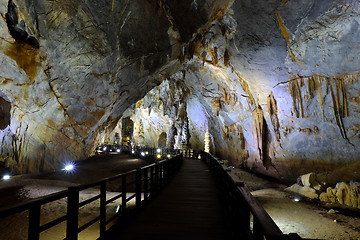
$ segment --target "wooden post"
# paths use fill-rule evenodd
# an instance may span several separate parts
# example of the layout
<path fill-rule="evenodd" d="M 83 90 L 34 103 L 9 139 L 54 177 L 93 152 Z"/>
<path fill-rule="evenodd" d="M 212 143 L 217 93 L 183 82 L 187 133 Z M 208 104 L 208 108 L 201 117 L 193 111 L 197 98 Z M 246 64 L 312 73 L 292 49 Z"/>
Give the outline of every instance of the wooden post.
<path fill-rule="evenodd" d="M 77 240 L 78 238 L 78 213 L 79 211 L 78 207 L 79 203 L 79 191 L 77 187 L 70 187 L 68 188 L 69 192 L 67 204 L 67 232 L 66 239 L 69 240 Z"/>
<path fill-rule="evenodd" d="M 105 238 L 106 226 L 106 182 L 102 182 L 100 188 L 100 239 L 104 239 Z"/>
<path fill-rule="evenodd" d="M 144 170 L 144 202 L 147 202 L 148 198 L 148 170 L 146 167 Z"/>
<path fill-rule="evenodd" d="M 156 169 L 152 166 L 150 169 L 150 197 L 152 197 L 153 196 L 155 192 L 155 188 L 154 175 L 154 169 Z"/>
<path fill-rule="evenodd" d="M 256 240 L 263 240 L 264 238 L 264 236 L 262 228 L 260 223 L 256 217 L 254 215 L 253 220 L 253 239 Z"/>
<path fill-rule="evenodd" d="M 139 167 L 136 171 L 136 197 L 135 195 L 136 199 L 136 208 L 139 208 L 141 204 L 141 193 L 142 191 L 141 186 L 142 188 L 141 179 L 141 170 Z"/>
<path fill-rule="evenodd" d="M 160 166 L 158 162 L 155 166 L 155 177 L 154 190 L 156 193 L 159 189 L 159 168 Z"/>
<path fill-rule="evenodd" d="M 40 234 L 40 204 L 29 209 L 29 220 L 28 239 L 31 240 L 39 240 Z"/>
<path fill-rule="evenodd" d="M 126 180 L 126 176 L 125 174 L 122 178 L 122 215 L 125 216 L 126 214 L 127 197 L 126 196 L 127 192 L 125 191 L 127 191 Z"/>

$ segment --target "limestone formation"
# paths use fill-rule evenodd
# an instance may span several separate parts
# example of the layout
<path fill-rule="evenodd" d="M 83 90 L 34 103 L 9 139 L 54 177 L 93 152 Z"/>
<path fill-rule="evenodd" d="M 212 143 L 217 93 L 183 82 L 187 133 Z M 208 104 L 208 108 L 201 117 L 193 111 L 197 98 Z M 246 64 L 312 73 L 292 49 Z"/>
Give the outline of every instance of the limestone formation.
<path fill-rule="evenodd" d="M 323 202 L 329 202 L 329 203 L 345 205 L 352 207 L 360 207 L 360 184 L 358 181 L 344 182 L 338 182 L 334 188 L 328 186 L 325 190 L 324 183 L 320 184 L 317 179 L 317 175 L 314 173 L 309 173 L 299 177 L 297 183 L 286 189 L 288 191 L 294 192 L 302 195 L 312 199 L 318 199 Z"/>
<path fill-rule="evenodd" d="M 317 178 L 316 174 L 312 172 L 312 173 L 305 174 L 299 177 L 297 183 L 285 189 L 288 191 L 294 192 L 302 195 L 312 199 L 318 199 L 324 188 L 318 181 Z"/>
<path fill-rule="evenodd" d="M 145 145 L 158 147 L 161 134 L 166 133 L 166 147 L 187 147 L 204 150 L 204 135 L 209 132 L 211 153 L 229 160 L 231 165 L 245 167 L 253 171 L 282 179 L 292 179 L 313 171 L 329 184 L 360 178 L 360 171 L 353 171 L 359 164 L 360 127 L 359 122 L 360 60 L 359 20 L 360 6 L 357 0 L 340 1 L 330 0 L 289 1 L 188 0 L 118 1 L 92 0 L 88 1 L 36 1 L 0 0 L 0 77 L 0 160 L 15 173 L 43 171 L 57 168 L 63 161 L 84 159 L 93 153 L 96 145 L 113 138 L 126 117 L 134 122 L 133 144 L 138 140 L 140 121 L 145 137 L 141 140 Z M 324 197 L 333 200 L 333 195 Z"/>

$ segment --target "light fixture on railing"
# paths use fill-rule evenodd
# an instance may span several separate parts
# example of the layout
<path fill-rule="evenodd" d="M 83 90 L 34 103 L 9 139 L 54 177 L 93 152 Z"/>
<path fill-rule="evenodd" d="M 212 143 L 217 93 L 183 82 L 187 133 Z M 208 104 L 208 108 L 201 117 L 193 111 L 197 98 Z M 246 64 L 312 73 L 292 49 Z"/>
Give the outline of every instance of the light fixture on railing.
<path fill-rule="evenodd" d="M 161 154 L 157 154 L 157 158 L 160 159 L 162 157 Z"/>

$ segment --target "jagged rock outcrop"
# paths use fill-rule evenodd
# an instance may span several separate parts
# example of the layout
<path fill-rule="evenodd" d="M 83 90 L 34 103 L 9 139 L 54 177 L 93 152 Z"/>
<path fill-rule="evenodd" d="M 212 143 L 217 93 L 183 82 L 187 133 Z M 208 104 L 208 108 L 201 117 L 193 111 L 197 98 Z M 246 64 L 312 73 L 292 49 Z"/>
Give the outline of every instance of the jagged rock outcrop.
<path fill-rule="evenodd" d="M 285 190 L 299 194 L 312 199 L 317 199 L 323 202 L 345 205 L 351 207 L 360 208 L 360 181 L 339 182 L 333 187 L 326 187 L 327 183 L 323 182 L 319 183 L 319 176 L 314 173 L 309 173 L 299 177 L 297 183 L 285 189 Z"/>
<path fill-rule="evenodd" d="M 169 81 L 183 82 L 190 93 L 185 97 L 190 129 L 190 144 L 192 148 L 203 148 L 204 133 L 208 130 L 212 139 L 212 152 L 230 161 L 235 165 L 245 166 L 255 171 L 280 178 L 294 179 L 299 175 L 312 171 L 319 172 L 325 182 L 336 183 L 339 179 L 350 180 L 360 176 L 350 170 L 359 164 L 359 127 L 357 121 L 359 114 L 359 79 L 358 67 L 360 63 L 355 56 L 358 50 L 349 54 L 354 45 L 359 46 L 360 42 L 356 37 L 359 33 L 358 20 L 359 6 L 356 1 L 339 2 L 335 1 L 310 1 L 306 2 L 288 1 L 231 1 L 214 20 L 209 28 L 200 31 L 184 49 L 184 68 L 176 74 L 168 77 Z M 344 174 L 333 174 L 341 168 Z M 148 108 L 158 112 L 155 108 Z"/>
<path fill-rule="evenodd" d="M 0 21 L 0 96 L 11 103 L 11 119 L 8 130 L 0 132 L 1 146 L 1 159 L 16 172 L 26 172 L 50 169 L 69 159 L 82 159 L 89 156 L 97 143 L 114 128 L 124 111 L 143 96 L 154 86 L 160 83 L 165 76 L 177 71 L 181 63 L 177 60 L 181 54 L 181 46 L 187 42 L 195 31 L 206 24 L 222 3 L 222 1 L 199 2 L 191 8 L 186 7 L 193 1 L 131 1 L 127 0 L 115 1 L 51 1 L 33 0 L 29 1 L 9 0 L 0 0 L 0 13 L 3 17 Z M 179 16 L 177 9 L 185 11 L 187 24 L 183 26 L 183 12 Z"/>
<path fill-rule="evenodd" d="M 80 159 L 90 155 L 96 144 L 114 135 L 111 130 L 121 130 L 121 118 L 130 117 L 134 123 L 134 141 L 144 131 L 143 145 L 158 146 L 160 134 L 166 133 L 166 146 L 178 148 L 188 146 L 195 149 L 203 149 L 205 132 L 209 132 L 210 150 L 219 157 L 228 159 L 232 165 L 243 166 L 255 171 L 280 178 L 294 178 L 305 173 L 316 171 L 329 184 L 358 178 L 360 173 L 331 175 L 339 169 L 344 173 L 349 173 L 359 162 L 360 129 L 359 124 L 359 52 L 359 20 L 360 6 L 356 0 L 342 1 L 291 1 L 184 0 L 122 1 L 33 1 L 0 0 L 0 13 L 4 16 L 0 21 L 0 96 L 10 103 L 10 124 L 0 134 L 2 147 L 1 161 L 21 172 L 53 168 L 67 158 Z"/>

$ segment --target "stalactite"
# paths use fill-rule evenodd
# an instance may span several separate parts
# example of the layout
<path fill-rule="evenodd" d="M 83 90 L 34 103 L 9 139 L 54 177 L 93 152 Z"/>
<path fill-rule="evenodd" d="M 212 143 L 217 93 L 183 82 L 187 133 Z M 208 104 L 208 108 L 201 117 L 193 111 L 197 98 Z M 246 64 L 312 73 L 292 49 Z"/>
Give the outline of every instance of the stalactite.
<path fill-rule="evenodd" d="M 263 166 L 267 169 L 271 166 L 272 166 L 271 160 L 268 155 L 267 144 L 267 140 L 268 130 L 266 122 L 264 118 L 263 110 L 262 109 L 260 105 L 258 105 L 258 106 L 253 113 L 253 128 L 255 140 L 255 144 L 258 150 L 258 155 L 260 160 L 263 164 Z"/>
<path fill-rule="evenodd" d="M 122 129 L 121 133 L 122 137 L 122 145 L 126 146 L 130 146 L 133 139 L 133 135 L 134 123 L 130 118 L 131 117 L 127 117 L 122 119 Z"/>
<path fill-rule="evenodd" d="M 277 114 L 277 106 L 276 101 L 274 97 L 273 92 L 270 92 L 272 93 L 268 96 L 267 101 L 268 110 L 271 120 L 274 129 L 276 140 L 279 141 L 280 139 L 280 134 L 279 130 L 280 126 Z"/>
<path fill-rule="evenodd" d="M 247 82 L 242 78 L 238 72 L 237 73 L 233 67 L 232 66 L 232 70 L 236 75 L 237 76 L 243 90 L 247 95 L 248 93 L 248 97 L 247 99 L 250 109 L 252 109 L 256 108 L 256 102 L 254 98 L 251 93 L 250 88 Z"/>
<path fill-rule="evenodd" d="M 210 47 L 208 48 L 212 58 L 212 63 L 213 65 L 217 65 L 218 63 L 218 51 L 217 53 L 218 48 L 216 47 L 213 48 L 215 49 L 211 49 Z"/>
<path fill-rule="evenodd" d="M 181 149 L 187 149 L 189 147 L 189 143 L 190 135 L 189 126 L 188 117 L 185 117 L 184 119 L 184 123 L 182 127 L 181 141 L 180 148 Z"/>
<path fill-rule="evenodd" d="M 289 92 L 293 100 L 293 110 L 297 117 L 305 117 L 303 109 L 303 101 L 310 100 L 314 98 L 316 92 L 317 100 L 321 108 L 322 114 L 323 119 L 325 119 L 324 106 L 326 96 L 328 92 L 330 92 L 333 105 L 334 112 L 335 118 L 336 123 L 340 130 L 341 136 L 345 139 L 350 142 L 347 136 L 345 128 L 343 124 L 343 118 L 349 116 L 348 103 L 347 97 L 346 84 L 352 84 L 357 83 L 360 74 L 347 74 L 343 75 L 333 78 L 328 77 L 319 75 L 314 75 L 306 77 L 302 77 L 294 78 L 289 81 Z M 307 94 L 304 95 L 304 100 L 302 98 L 301 87 L 305 85 L 307 84 Z M 326 93 L 323 97 L 323 89 L 326 89 Z"/>
<path fill-rule="evenodd" d="M 224 52 L 224 64 L 225 66 L 229 66 L 230 59 L 230 55 L 229 50 L 227 47 Z"/>
<path fill-rule="evenodd" d="M 324 97 L 322 95 L 322 86 L 324 78 L 324 77 L 317 75 L 315 75 L 311 77 L 314 81 L 315 89 L 316 94 L 318 103 L 320 104 L 321 112 L 322 110 L 322 115 L 323 119 L 325 119 L 324 108 Z"/>
<path fill-rule="evenodd" d="M 302 98 L 301 94 L 301 90 L 298 81 L 298 79 L 294 79 L 290 81 L 289 82 L 289 90 L 293 100 L 293 109 L 295 113 L 297 118 L 302 117 L 304 117 L 303 106 Z"/>
<path fill-rule="evenodd" d="M 138 137 L 137 142 L 138 146 L 144 146 L 145 140 L 145 135 L 143 125 L 142 120 L 140 120 L 139 125 Z"/>
<path fill-rule="evenodd" d="M 175 124 L 172 124 L 167 134 L 166 147 L 166 148 L 170 149 L 174 149 L 175 141 L 175 137 L 177 133 L 177 128 L 176 130 Z"/>
<path fill-rule="evenodd" d="M 241 147 L 241 149 L 245 150 L 246 148 L 246 142 L 243 132 L 242 127 L 240 127 L 239 132 Z"/>
<path fill-rule="evenodd" d="M 308 82 L 308 89 L 309 97 L 310 99 L 314 98 L 314 94 L 316 90 L 316 86 L 314 77 L 310 76 L 312 77 L 307 78 Z"/>
<path fill-rule="evenodd" d="M 335 96 L 332 85 L 330 85 L 331 95 L 333 103 L 333 106 L 335 118 L 337 125 L 338 126 L 342 137 L 348 141 L 351 144 L 347 136 L 345 127 L 344 126 L 341 114 L 342 113 L 338 111 L 341 109 L 341 104 L 338 102 L 340 98 L 338 97 L 338 93 L 336 97 Z"/>

